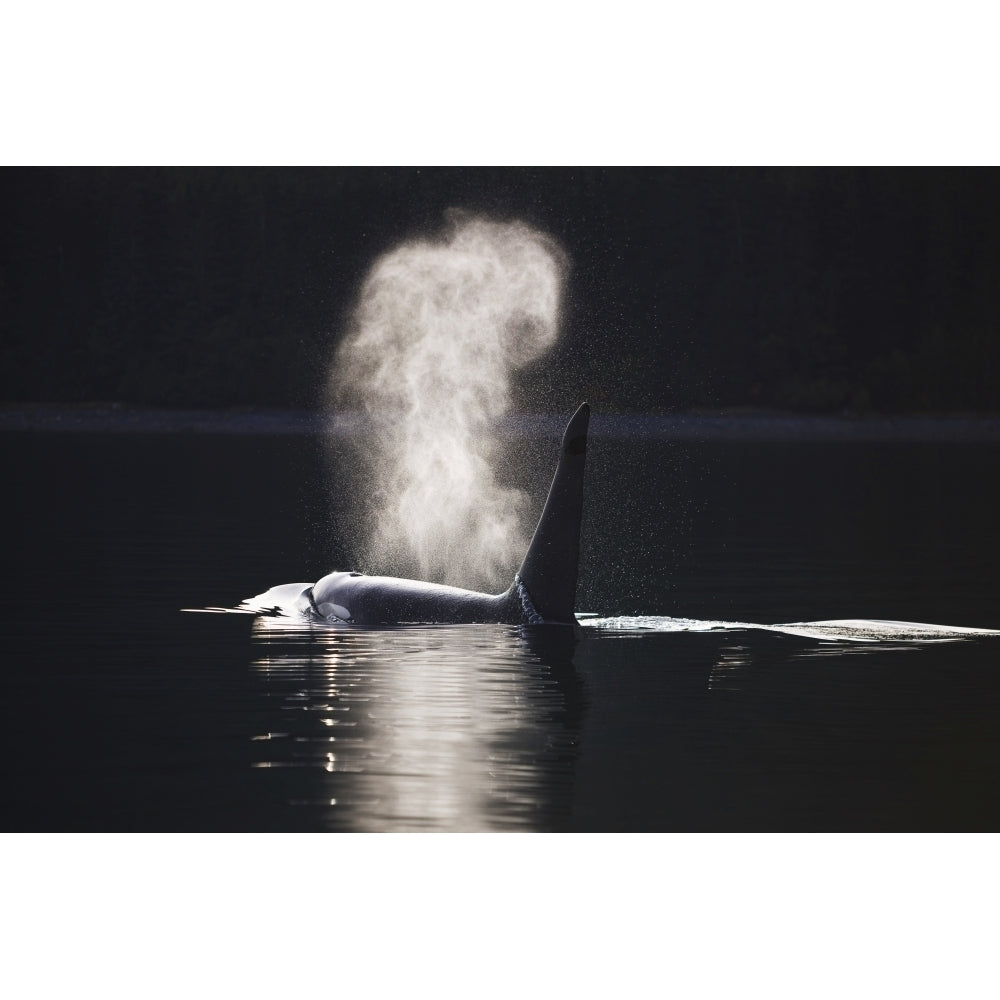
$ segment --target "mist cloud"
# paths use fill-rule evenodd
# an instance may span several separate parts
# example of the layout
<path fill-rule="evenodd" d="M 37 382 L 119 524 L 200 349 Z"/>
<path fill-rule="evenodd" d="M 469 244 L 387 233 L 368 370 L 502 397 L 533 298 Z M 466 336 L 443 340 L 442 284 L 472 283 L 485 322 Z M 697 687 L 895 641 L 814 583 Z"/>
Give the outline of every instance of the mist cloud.
<path fill-rule="evenodd" d="M 369 480 L 366 553 L 369 569 L 470 587 L 505 588 L 527 545 L 531 525 L 522 524 L 526 495 L 498 483 L 494 470 L 496 421 L 509 407 L 513 372 L 543 354 L 557 339 L 566 256 L 549 236 L 521 222 L 502 222 L 452 212 L 440 237 L 407 241 L 375 261 L 362 286 L 350 325 L 337 351 L 331 381 L 332 397 L 341 405 L 361 406 L 374 420 L 375 438 L 364 453 Z"/>

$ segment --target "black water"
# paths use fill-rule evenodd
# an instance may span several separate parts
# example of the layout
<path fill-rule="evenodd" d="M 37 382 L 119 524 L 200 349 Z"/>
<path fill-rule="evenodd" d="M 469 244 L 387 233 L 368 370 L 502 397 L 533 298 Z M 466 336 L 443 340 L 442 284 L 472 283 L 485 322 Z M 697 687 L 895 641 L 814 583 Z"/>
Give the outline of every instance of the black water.
<path fill-rule="evenodd" d="M 229 606 L 280 583 L 312 580 L 353 558 L 346 449 L 330 468 L 322 440 L 310 434 L 25 433 L 0 434 L 6 481 L 2 655 L 3 829 L 33 831 L 507 830 L 660 831 L 689 830 L 996 830 L 1000 822 L 1000 636 L 941 642 L 835 642 L 750 630 L 633 633 L 584 630 L 581 639 L 507 627 L 332 629 L 248 616 L 181 612 L 182 608 Z M 863 617 L 1000 629 L 998 443 L 666 441 L 602 435 L 595 419 L 578 607 L 605 616 L 647 615 L 768 623 Z M 539 504 L 551 470 L 554 440 L 510 443 L 530 464 L 523 483 Z"/>

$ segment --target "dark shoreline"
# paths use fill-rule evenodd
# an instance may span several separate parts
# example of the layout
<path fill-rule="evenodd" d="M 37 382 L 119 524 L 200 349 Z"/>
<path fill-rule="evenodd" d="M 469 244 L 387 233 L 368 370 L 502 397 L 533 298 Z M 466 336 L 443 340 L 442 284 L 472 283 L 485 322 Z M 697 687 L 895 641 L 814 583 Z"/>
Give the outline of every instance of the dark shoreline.
<path fill-rule="evenodd" d="M 1000 441 L 1000 416 L 814 416 L 742 413 L 738 414 L 597 414 L 592 421 L 591 434 L 596 437 L 632 437 L 682 441 L 717 440 L 975 442 Z M 251 411 L 134 409 L 109 405 L 88 407 L 0 407 L 0 432 L 308 435 L 326 433 L 345 438 L 364 431 L 369 420 L 360 412 L 322 413 L 292 410 Z M 503 436 L 528 437 L 561 433 L 566 415 L 519 414 L 502 417 L 498 428 Z"/>

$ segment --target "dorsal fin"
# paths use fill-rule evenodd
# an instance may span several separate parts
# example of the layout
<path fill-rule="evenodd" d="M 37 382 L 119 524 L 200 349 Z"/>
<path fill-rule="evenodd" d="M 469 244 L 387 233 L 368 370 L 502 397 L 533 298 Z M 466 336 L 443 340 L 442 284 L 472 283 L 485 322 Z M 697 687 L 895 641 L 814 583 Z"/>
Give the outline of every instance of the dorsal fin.
<path fill-rule="evenodd" d="M 579 556 L 579 540 L 581 527 L 584 475 L 590 407 L 584 402 L 570 420 L 563 436 L 559 460 L 542 514 L 518 574 L 539 614 L 547 621 L 573 623 L 574 615 Z"/>

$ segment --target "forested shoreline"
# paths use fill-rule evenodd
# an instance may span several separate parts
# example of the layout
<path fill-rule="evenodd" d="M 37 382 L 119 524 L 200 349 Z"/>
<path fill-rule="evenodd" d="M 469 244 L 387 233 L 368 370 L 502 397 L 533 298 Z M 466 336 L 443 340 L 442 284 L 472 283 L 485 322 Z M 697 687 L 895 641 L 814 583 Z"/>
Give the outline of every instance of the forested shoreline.
<path fill-rule="evenodd" d="M 995 170 L 988 168 L 4 168 L 0 188 L 4 235 L 0 259 L 0 400 L 8 404 L 118 402 L 129 406 L 310 409 L 320 405 L 332 352 L 365 272 L 375 258 L 404 239 L 434 234 L 449 207 L 524 220 L 552 234 L 569 256 L 562 338 L 554 351 L 520 376 L 516 409 L 559 412 L 585 396 L 609 413 L 747 409 L 799 413 L 996 413 L 1000 407 L 1000 201 Z"/>

